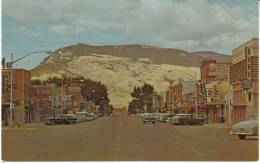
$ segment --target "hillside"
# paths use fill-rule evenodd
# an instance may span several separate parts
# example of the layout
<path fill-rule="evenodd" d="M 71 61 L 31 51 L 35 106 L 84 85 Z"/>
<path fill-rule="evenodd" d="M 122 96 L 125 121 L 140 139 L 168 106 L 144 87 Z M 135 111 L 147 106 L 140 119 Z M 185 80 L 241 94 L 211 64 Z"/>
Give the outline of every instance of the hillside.
<path fill-rule="evenodd" d="M 82 76 L 93 80 L 100 81 L 106 85 L 107 85 L 109 92 L 109 96 L 113 105 L 120 107 L 126 106 L 131 99 L 130 94 L 134 86 L 139 86 L 146 82 L 154 85 L 157 91 L 161 91 L 166 90 L 169 84 L 169 80 L 176 80 L 179 78 L 190 81 L 189 76 L 183 74 L 178 71 L 183 71 L 194 76 L 196 71 L 197 79 L 200 77 L 200 72 L 198 67 L 203 58 L 202 56 L 191 55 L 185 51 L 177 49 L 167 49 L 143 45 L 116 45 L 94 46 L 83 44 L 77 44 L 62 48 L 55 51 L 40 64 L 36 68 L 32 70 L 32 75 L 33 79 L 46 79 L 52 76 L 60 76 L 63 74 L 69 74 L 73 76 Z"/>

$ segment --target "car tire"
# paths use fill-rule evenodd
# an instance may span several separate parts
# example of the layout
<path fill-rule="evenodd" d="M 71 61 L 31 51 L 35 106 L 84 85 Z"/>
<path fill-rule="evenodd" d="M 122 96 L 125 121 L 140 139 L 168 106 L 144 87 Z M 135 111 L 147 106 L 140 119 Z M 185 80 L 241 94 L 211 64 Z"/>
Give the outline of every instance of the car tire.
<path fill-rule="evenodd" d="M 155 124 L 155 122 L 151 122 L 154 124 Z"/>
<path fill-rule="evenodd" d="M 238 135 L 238 136 L 240 140 L 244 140 L 246 137 L 246 135 Z"/>

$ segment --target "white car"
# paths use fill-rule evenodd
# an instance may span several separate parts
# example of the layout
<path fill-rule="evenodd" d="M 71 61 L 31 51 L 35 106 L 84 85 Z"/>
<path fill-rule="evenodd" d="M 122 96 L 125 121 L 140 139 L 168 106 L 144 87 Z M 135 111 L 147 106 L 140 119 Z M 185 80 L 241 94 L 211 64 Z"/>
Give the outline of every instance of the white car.
<path fill-rule="evenodd" d="M 254 116 L 250 116 L 246 121 L 242 121 L 232 126 L 230 133 L 230 134 L 234 135 L 238 135 L 239 139 L 243 140 L 244 139 L 248 136 L 258 136 L 258 118 L 257 118 Z"/>

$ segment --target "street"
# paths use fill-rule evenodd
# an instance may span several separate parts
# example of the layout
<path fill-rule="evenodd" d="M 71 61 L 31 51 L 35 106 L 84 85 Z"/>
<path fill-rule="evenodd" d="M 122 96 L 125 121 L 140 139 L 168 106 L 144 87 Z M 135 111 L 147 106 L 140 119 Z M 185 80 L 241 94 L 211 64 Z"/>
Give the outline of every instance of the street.
<path fill-rule="evenodd" d="M 161 123 L 153 124 L 143 124 L 141 118 L 121 115 L 114 117 L 107 117 L 88 122 L 80 123 L 73 125 L 40 126 L 28 128 L 14 129 L 2 129 L 2 159 L 6 161 L 250 161 L 256 161 L 258 158 L 258 138 L 254 137 L 249 137 L 245 140 L 239 140 L 237 136 L 233 136 L 229 134 L 229 130 L 224 128 L 214 128 L 203 126 L 175 126 L 168 124 Z"/>

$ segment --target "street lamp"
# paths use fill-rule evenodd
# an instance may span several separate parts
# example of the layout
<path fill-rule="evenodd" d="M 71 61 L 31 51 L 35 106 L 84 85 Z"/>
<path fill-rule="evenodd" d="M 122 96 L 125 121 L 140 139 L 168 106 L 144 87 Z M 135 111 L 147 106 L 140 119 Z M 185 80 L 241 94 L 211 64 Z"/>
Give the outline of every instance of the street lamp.
<path fill-rule="evenodd" d="M 39 50 L 41 51 L 37 51 L 29 53 L 26 55 L 18 59 L 13 61 L 13 53 L 11 53 L 11 61 L 7 63 L 10 70 L 10 109 L 9 107 L 10 113 L 10 124 L 12 127 L 13 119 L 12 121 L 13 117 L 13 112 L 12 114 L 13 110 L 13 89 L 12 91 L 13 87 L 13 73 L 12 68 L 13 64 L 33 54 L 39 53 L 43 53 L 41 52 L 48 54 L 52 53 L 51 52 L 50 50 Z"/>

